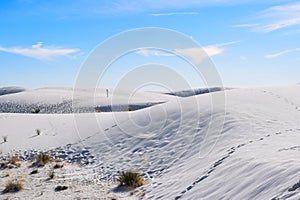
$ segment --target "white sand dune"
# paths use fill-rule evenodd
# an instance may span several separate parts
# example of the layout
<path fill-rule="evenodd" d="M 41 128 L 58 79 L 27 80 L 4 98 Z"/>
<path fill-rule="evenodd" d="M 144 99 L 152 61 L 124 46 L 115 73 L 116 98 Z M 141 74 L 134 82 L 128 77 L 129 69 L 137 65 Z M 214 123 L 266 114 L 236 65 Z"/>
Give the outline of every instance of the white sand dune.
<path fill-rule="evenodd" d="M 12 94 L 22 92 L 26 90 L 25 88 L 19 87 L 13 86 L 15 87 L 11 86 L 13 87 L 6 87 L 0 88 L 0 96 L 3 95 Z"/>
<path fill-rule="evenodd" d="M 173 96 L 150 92 L 138 92 L 131 94 L 127 91 L 115 91 L 109 88 L 109 94 L 107 98 L 106 89 L 78 89 L 74 91 L 72 88 L 43 88 L 31 90 L 28 89 L 18 93 L 14 93 L 7 95 L 0 96 L 0 112 L 11 113 L 30 113 L 37 108 L 41 109 L 41 113 L 46 113 L 51 114 L 56 113 L 93 112 L 98 109 L 105 108 L 112 105 L 122 107 L 118 110 L 117 108 L 114 109 L 118 111 L 126 109 L 130 106 L 138 108 L 141 108 L 168 101 L 176 98 Z"/>
<path fill-rule="evenodd" d="M 143 92 L 137 94 L 131 102 L 132 105 L 155 103 L 159 104 L 132 112 L 104 112 L 100 113 L 48 114 L 0 113 L 0 135 L 8 135 L 8 141 L 0 145 L 3 154 L 18 150 L 38 149 L 45 150 L 70 145 L 73 149 L 87 148 L 95 158 L 95 163 L 74 173 L 73 178 L 80 178 L 91 172 L 96 173 L 102 182 L 106 184 L 114 183 L 114 179 L 120 171 L 131 169 L 141 172 L 146 180 L 146 184 L 137 190 L 146 192 L 144 199 L 263 199 L 300 199 L 300 188 L 297 184 L 300 180 L 300 86 L 287 86 L 283 87 L 273 87 L 225 90 L 226 98 L 225 117 L 224 126 L 221 133 L 211 127 L 211 118 L 222 123 L 223 117 L 223 110 L 218 108 L 212 111 L 211 104 L 211 94 L 205 94 L 183 98 L 170 95 Z M 72 101 L 72 92 L 64 88 L 51 88 L 38 90 L 28 90 L 19 93 L 1 96 L 0 101 L 3 111 L 9 107 L 7 102 L 14 102 L 14 105 L 54 105 L 64 101 Z M 98 92 L 96 104 L 90 92 L 82 93 L 73 100 L 79 102 L 79 106 L 92 108 L 96 105 L 101 106 L 110 105 L 104 89 Z M 128 97 L 125 92 L 117 97 L 113 105 L 128 105 Z M 124 193 L 101 193 L 107 195 L 114 194 L 120 199 L 136 198 Z M 23 191 L 17 194 L 18 199 L 24 196 L 33 199 L 29 192 Z M 59 108 L 54 113 L 68 113 L 63 109 Z M 42 198 L 52 197 L 53 193 L 47 192 Z M 41 135 L 35 136 L 35 129 L 41 129 Z M 69 192 L 67 198 L 75 198 L 74 194 Z M 87 193 L 95 191 L 83 189 Z"/>

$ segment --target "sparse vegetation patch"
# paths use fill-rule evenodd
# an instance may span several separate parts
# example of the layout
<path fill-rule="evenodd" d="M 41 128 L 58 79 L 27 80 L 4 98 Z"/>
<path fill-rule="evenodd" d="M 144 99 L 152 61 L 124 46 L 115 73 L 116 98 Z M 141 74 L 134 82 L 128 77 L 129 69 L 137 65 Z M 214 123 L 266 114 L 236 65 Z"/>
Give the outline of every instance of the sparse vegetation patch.
<path fill-rule="evenodd" d="M 119 186 L 124 186 L 132 188 L 134 188 L 142 186 L 144 184 L 144 180 L 142 176 L 137 173 L 129 171 L 125 171 L 127 172 L 121 172 L 121 174 L 118 178 Z"/>
<path fill-rule="evenodd" d="M 49 161 L 50 163 L 50 156 L 44 153 L 40 153 L 37 157 L 36 160 L 37 165 L 41 166 L 45 166 Z"/>
<path fill-rule="evenodd" d="M 17 181 L 9 181 L 5 186 L 5 190 L 4 188 L 3 193 L 14 193 L 19 191 L 23 189 L 23 187 L 22 183 L 21 183 Z"/>

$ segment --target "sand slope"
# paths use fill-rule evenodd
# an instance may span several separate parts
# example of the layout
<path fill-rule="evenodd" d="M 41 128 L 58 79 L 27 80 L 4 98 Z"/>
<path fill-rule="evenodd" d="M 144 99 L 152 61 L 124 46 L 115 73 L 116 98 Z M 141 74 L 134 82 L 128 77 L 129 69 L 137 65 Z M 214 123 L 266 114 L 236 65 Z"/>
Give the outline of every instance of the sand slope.
<path fill-rule="evenodd" d="M 262 88 L 226 90 L 226 113 L 222 133 L 210 129 L 210 118 L 222 122 L 224 116 L 221 109 L 217 109 L 212 112 L 211 105 L 211 94 L 205 94 L 183 98 L 172 96 L 151 95 L 153 101 L 149 100 L 146 94 L 140 96 L 139 103 L 146 103 L 164 100 L 164 103 L 132 112 L 85 113 L 69 114 L 18 114 L 4 113 L 0 114 L 0 135 L 8 135 L 8 142 L 1 144 L 1 152 L 6 153 L 14 149 L 27 149 L 31 148 L 46 149 L 69 145 L 75 148 L 86 148 L 95 156 L 96 162 L 87 168 L 98 174 L 104 183 L 113 182 L 119 171 L 131 169 L 141 172 L 146 179 L 146 184 L 138 190 L 146 190 L 145 199 L 289 199 L 300 199 L 300 189 L 296 186 L 300 179 L 300 86 L 295 86 Z M 22 91 L 23 99 L 15 93 L 16 99 L 10 95 L 9 99 L 22 104 L 26 99 L 30 102 L 37 101 Z M 36 128 L 42 129 L 42 134 L 34 138 Z M 60 94 L 60 89 L 52 89 L 54 94 Z M 50 98 L 37 100 L 43 103 Z M 8 99 L 0 98 L 0 102 L 4 102 Z M 90 98 L 86 96 L 81 98 Z"/>

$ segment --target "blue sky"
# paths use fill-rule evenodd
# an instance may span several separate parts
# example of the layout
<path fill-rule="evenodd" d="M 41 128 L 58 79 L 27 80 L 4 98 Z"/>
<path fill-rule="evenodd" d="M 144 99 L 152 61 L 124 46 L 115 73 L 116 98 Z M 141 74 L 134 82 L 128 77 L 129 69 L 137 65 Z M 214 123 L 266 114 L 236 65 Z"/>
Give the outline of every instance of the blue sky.
<path fill-rule="evenodd" d="M 300 82 L 300 1 L 284 0 L 265 1 L 253 0 L 175 0 L 171 1 L 157 0 L 134 0 L 130 1 L 122 0 L 86 0 L 55 0 L 51 1 L 39 0 L 14 0 L 9 1 L 1 0 L 0 5 L 0 72 L 0 87 L 13 85 L 34 88 L 56 86 L 73 86 L 81 66 L 92 50 L 99 44 L 108 38 L 121 32 L 136 28 L 149 27 L 157 27 L 171 29 L 183 33 L 199 43 L 211 58 L 220 74 L 225 86 L 242 87 L 249 87 L 265 85 L 280 85 L 295 84 Z M 133 65 L 160 62 L 171 65 L 181 73 L 188 73 L 187 66 L 178 59 L 162 57 L 152 52 L 142 51 L 121 59 L 115 63 L 99 87 L 113 87 L 115 82 Z M 192 87 L 201 87 L 203 83 L 199 81 L 191 81 Z"/>

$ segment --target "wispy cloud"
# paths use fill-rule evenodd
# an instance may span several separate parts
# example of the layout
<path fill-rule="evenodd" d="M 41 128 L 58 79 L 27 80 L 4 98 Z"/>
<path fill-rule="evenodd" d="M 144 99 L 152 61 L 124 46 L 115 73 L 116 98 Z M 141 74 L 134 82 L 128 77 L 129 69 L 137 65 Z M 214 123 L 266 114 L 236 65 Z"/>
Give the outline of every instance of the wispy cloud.
<path fill-rule="evenodd" d="M 93 17 L 102 16 L 103 14 L 112 15 L 144 13 L 153 13 L 162 14 L 165 12 L 177 12 L 185 10 L 197 9 L 199 8 L 215 6 L 238 5 L 249 5 L 263 2 L 260 0 L 191 0 L 172 0 L 168 1 L 164 0 L 104 0 L 101 1 L 97 0 L 91 0 L 61 1 L 58 5 L 56 1 L 45 1 L 35 0 L 25 1 L 21 0 L 23 1 L 18 1 L 18 7 L 22 8 L 22 11 L 28 15 L 33 15 L 37 16 L 42 15 L 48 15 L 57 19 L 61 19 L 76 16 L 80 16 Z M 270 2 L 274 2 L 274 0 L 264 0 L 263 3 Z M 287 0 L 276 0 L 276 2 L 283 2 Z"/>
<path fill-rule="evenodd" d="M 251 31 L 256 32 L 260 32 L 267 33 L 286 28 L 295 26 L 300 25 L 300 3 L 295 3 L 291 4 L 287 4 L 278 6 L 274 6 L 262 11 L 263 12 L 257 13 L 256 17 L 255 18 L 259 20 L 260 23 L 246 24 L 234 25 L 231 27 L 246 27 L 251 28 Z"/>
<path fill-rule="evenodd" d="M 150 15 L 153 16 L 157 17 L 161 16 L 166 16 L 181 15 L 197 15 L 200 13 L 196 12 L 170 12 L 168 13 L 154 13 Z"/>
<path fill-rule="evenodd" d="M 136 51 L 134 52 L 136 53 L 143 56 L 173 56 L 175 55 L 167 52 L 157 50 L 144 48 L 141 48 Z"/>
<path fill-rule="evenodd" d="M 284 55 L 287 54 L 295 52 L 300 51 L 300 48 L 296 48 L 294 49 L 290 49 L 282 51 L 277 53 L 269 54 L 265 55 L 264 57 L 268 59 L 273 59 Z"/>
<path fill-rule="evenodd" d="M 231 27 L 237 28 L 241 28 L 246 27 L 244 28 L 251 27 L 255 27 L 260 25 L 258 24 L 238 24 L 236 25 L 232 25 Z"/>
<path fill-rule="evenodd" d="M 174 52 L 172 53 L 165 52 L 157 50 L 144 48 L 139 49 L 136 53 L 143 56 L 174 56 L 179 55 L 191 59 L 191 61 L 197 64 L 201 63 L 204 59 L 221 54 L 225 51 L 224 46 L 235 44 L 241 42 L 239 41 L 232 41 L 230 42 L 222 43 L 218 44 L 210 45 L 202 47 L 192 48 L 178 49 L 174 49 Z"/>
<path fill-rule="evenodd" d="M 43 43 L 41 42 L 39 42 L 31 46 L 31 48 L 17 47 L 11 47 L 7 48 L 3 47 L 0 46 L 0 51 L 16 54 L 22 55 L 25 56 L 30 57 L 41 60 L 49 60 L 55 57 L 62 56 L 67 56 L 76 53 L 80 51 L 80 49 L 76 48 L 71 48 L 51 47 L 42 47 Z"/>
<path fill-rule="evenodd" d="M 293 18 L 295 19 L 281 20 L 280 20 L 276 22 L 261 26 L 253 30 L 256 32 L 263 32 L 267 33 L 271 32 L 288 27 L 300 24 L 300 18 Z"/>

